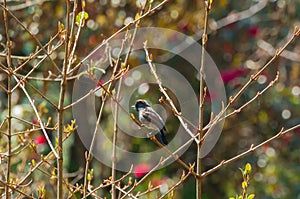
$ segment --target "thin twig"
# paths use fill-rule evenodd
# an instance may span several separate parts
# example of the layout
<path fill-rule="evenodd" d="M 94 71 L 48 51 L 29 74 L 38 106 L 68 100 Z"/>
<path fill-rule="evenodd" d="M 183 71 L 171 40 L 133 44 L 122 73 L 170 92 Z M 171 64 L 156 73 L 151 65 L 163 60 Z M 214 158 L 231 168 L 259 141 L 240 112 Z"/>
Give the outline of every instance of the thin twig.
<path fill-rule="evenodd" d="M 20 84 L 20 86 L 27 98 L 37 118 L 41 128 L 42 128 L 42 131 L 46 139 L 48 144 L 50 147 L 52 152 L 54 153 L 55 157 L 58 157 L 58 155 L 55 150 L 46 131 L 43 123 L 41 119 L 35 106 L 33 101 L 25 88 L 23 84 Z M 15 76 L 13 76 L 16 81 L 19 82 L 19 79 Z"/>
<path fill-rule="evenodd" d="M 38 54 L 44 50 L 40 49 L 35 52 L 36 53 L 30 54 L 25 61 L 15 68 L 13 72 L 15 73 L 24 67 L 27 63 L 33 59 L 37 59 L 35 58 L 40 57 L 39 59 L 43 59 L 43 60 L 48 57 L 46 55 L 38 56 Z M 54 40 L 59 36 L 60 32 L 57 33 L 52 37 L 51 38 L 43 47 L 46 48 L 50 46 L 48 45 L 51 45 Z M 49 54 L 53 54 L 51 53 L 56 50 L 58 48 L 64 43 L 60 41 L 53 47 L 52 48 L 50 53 L 49 51 Z"/>
<path fill-rule="evenodd" d="M 271 44 L 266 41 L 261 39 L 257 41 L 257 46 L 268 53 L 270 56 L 275 55 L 273 54 L 277 51 L 276 50 Z M 282 54 L 279 56 L 281 56 L 292 61 L 299 62 L 300 62 L 300 57 L 299 53 L 287 50 L 284 50 Z"/>
<path fill-rule="evenodd" d="M 281 131 L 274 136 L 263 142 L 255 146 L 252 144 L 248 150 L 230 159 L 221 161 L 218 165 L 207 171 L 202 173 L 202 177 L 205 177 L 211 174 L 229 164 L 253 152 L 259 148 L 267 144 L 276 139 L 281 137 L 286 134 L 299 128 L 300 128 L 300 124 L 298 124 L 284 131 L 282 127 Z"/>
<path fill-rule="evenodd" d="M 38 63 L 33 66 L 30 71 L 28 71 L 24 77 L 23 76 L 21 80 L 20 78 L 20 81 L 13 87 L 12 91 L 13 91 L 18 88 L 20 84 L 22 84 L 26 82 L 26 78 L 38 68 L 44 61 L 47 57 L 44 57 L 44 58 L 38 61 Z"/>
<path fill-rule="evenodd" d="M 123 199 L 127 196 L 128 196 L 132 197 L 133 195 L 131 194 L 134 189 L 140 184 L 144 181 L 156 170 L 162 165 L 162 162 L 163 158 L 161 157 L 158 163 L 146 174 L 137 182 L 135 182 L 133 186 L 129 191 L 125 192 L 123 196 L 120 198 Z"/>
<path fill-rule="evenodd" d="M 99 186 L 93 190 L 91 191 L 84 197 L 81 199 L 84 199 L 88 197 L 95 192 L 102 188 L 103 188 L 113 185 L 111 184 L 115 184 L 122 181 L 132 173 L 133 166 L 131 164 L 131 166 L 128 172 L 120 178 L 115 181 L 109 180 L 105 180 L 104 183 L 103 183 Z M 110 183 L 107 183 L 108 182 Z"/>
<path fill-rule="evenodd" d="M 80 13 L 80 18 L 77 31 L 75 37 L 74 42 L 72 42 L 73 39 L 74 27 L 76 23 L 75 22 L 75 13 L 77 5 L 77 0 L 75 3 L 74 1 L 74 5 L 73 14 L 72 23 L 70 29 L 71 33 L 70 34 L 70 38 L 71 38 L 69 42 L 68 47 L 71 48 L 72 46 L 71 52 L 70 50 L 70 55 L 68 60 L 67 73 L 68 74 L 71 67 L 71 65 L 73 61 L 74 55 L 78 42 L 78 41 L 83 25 L 84 16 L 81 14 Z M 82 9 L 81 13 L 82 12 L 86 11 L 85 10 L 85 0 L 81 1 Z M 72 45 L 73 43 L 73 47 Z"/>
<path fill-rule="evenodd" d="M 53 157 L 54 152 L 52 151 L 48 153 L 47 156 L 41 158 L 41 160 L 32 168 L 30 170 L 22 179 L 18 181 L 18 185 L 16 186 L 19 186 L 27 180 L 34 172 L 36 170 L 44 163 L 48 161 L 47 160 Z M 67 139 L 68 139 L 71 134 L 66 134 L 66 135 L 63 140 L 64 143 Z M 55 149 L 58 149 L 58 146 L 56 146 Z"/>
<path fill-rule="evenodd" d="M 46 49 L 43 46 L 36 36 L 32 34 L 28 28 L 16 17 L 13 13 L 1 4 L 0 3 L 0 7 L 1 7 L 12 16 L 23 29 L 29 33 L 29 34 L 37 43 L 42 49 L 47 56 L 54 67 L 60 72 L 61 72 L 58 66 L 57 65 L 50 56 Z"/>
<path fill-rule="evenodd" d="M 115 76 L 104 83 L 93 89 L 92 89 L 84 95 L 75 101 L 70 104 L 65 106 L 64 109 L 67 110 L 65 109 L 69 109 L 71 108 L 85 99 L 89 97 L 89 96 L 94 94 L 101 89 L 103 89 L 108 92 L 108 90 L 104 88 L 107 85 L 112 84 L 110 83 L 114 82 L 122 77 L 127 71 L 128 70 L 122 70 L 117 74 L 115 74 Z M 111 95 L 110 97 L 112 97 Z M 124 109 L 125 111 L 125 108 Z"/>
<path fill-rule="evenodd" d="M 92 159 L 92 151 L 94 147 L 96 138 L 98 134 L 98 127 L 102 118 L 102 115 L 107 97 L 110 93 L 113 81 L 111 81 L 108 86 L 107 91 L 109 92 L 105 92 L 104 96 L 102 98 L 102 103 L 100 109 L 95 126 L 95 127 L 90 147 L 89 146 L 88 154 L 86 158 L 85 173 L 84 178 L 83 193 L 83 197 L 87 196 L 86 195 L 87 187 L 87 176 L 90 163 Z M 118 65 L 116 64 L 115 63 L 112 74 L 111 79 L 114 79 L 114 76 L 117 70 Z"/>
<path fill-rule="evenodd" d="M 38 5 L 36 4 L 40 5 L 44 3 L 44 2 L 53 1 L 51 0 L 33 0 L 29 1 L 25 1 L 25 2 L 18 5 L 8 6 L 8 9 L 12 11 L 16 11 L 21 10 L 27 8 L 31 6 Z M 14 1 L 17 2 L 19 1 Z"/>
<path fill-rule="evenodd" d="M 6 93 L 8 93 L 8 91 L 0 82 L 0 88 Z"/>
<path fill-rule="evenodd" d="M 184 182 L 191 174 L 191 172 L 187 173 L 186 176 L 183 172 L 183 174 L 178 182 L 173 186 L 164 194 L 157 199 L 161 199 L 168 195 L 168 194 L 174 190 Z"/>
<path fill-rule="evenodd" d="M 88 55 L 83 59 L 73 68 L 69 71 L 69 74 L 72 73 L 78 69 L 82 64 L 83 63 L 91 57 L 94 53 L 105 45 L 107 45 L 108 41 L 109 41 L 115 37 L 117 35 L 126 30 L 134 24 L 144 18 L 154 13 L 167 3 L 170 1 L 168 0 L 164 0 L 156 6 L 154 8 L 150 9 L 138 18 L 127 24 L 121 28 L 113 34 L 108 38 L 106 39 L 98 46 Z"/>
<path fill-rule="evenodd" d="M 40 91 L 39 89 L 38 89 L 30 83 L 28 82 L 26 82 L 26 85 L 28 85 L 36 92 L 44 99 L 57 110 L 58 110 L 58 106 L 55 104 L 47 97 L 41 92 Z"/>
<path fill-rule="evenodd" d="M 296 29 L 296 30 L 291 38 L 284 44 L 282 48 L 277 49 L 275 54 L 274 55 L 259 71 L 252 75 L 250 77 L 247 83 L 236 93 L 234 97 L 230 97 L 229 100 L 229 102 L 226 107 L 222 110 L 220 112 L 212 121 L 203 128 L 204 131 L 208 131 L 207 132 L 203 137 L 201 140 L 201 142 L 203 142 L 209 134 L 211 132 L 213 132 L 209 130 L 211 129 L 221 121 L 223 117 L 222 117 L 232 104 L 234 104 L 241 95 L 241 94 L 245 92 L 245 91 L 253 82 L 257 80 L 257 79 L 265 69 L 269 67 L 280 55 L 294 40 L 295 38 L 299 36 L 300 32 L 300 29 Z"/>
<path fill-rule="evenodd" d="M 140 198 L 141 197 L 145 195 L 150 194 L 150 193 L 159 189 L 160 189 L 161 185 L 157 185 L 159 186 L 152 187 L 148 187 L 148 189 L 146 191 L 142 192 L 138 192 L 136 195 L 136 197 Z"/>
<path fill-rule="evenodd" d="M 12 190 L 19 193 L 27 198 L 32 199 L 34 199 L 34 197 L 32 197 L 29 195 L 21 191 L 14 187 L 14 186 L 2 181 L 3 180 L 0 180 L 0 184 L 1 184 L 6 187 L 8 187 Z M 7 194 L 6 195 L 7 197 Z"/>
<path fill-rule="evenodd" d="M 163 166 L 170 158 L 174 158 L 174 160 L 178 162 L 181 165 L 188 171 L 196 178 L 198 178 L 198 177 L 194 170 L 194 165 L 187 166 L 178 156 L 177 153 L 181 150 L 178 150 L 172 153 L 171 151 L 170 151 L 155 138 L 155 136 L 153 136 L 152 135 L 151 140 L 161 148 L 162 148 L 170 155 L 167 157 L 161 157 L 160 161 L 157 164 L 157 165 L 152 168 L 139 182 L 135 183 L 133 187 L 124 195 L 120 198 L 123 199 L 128 195 L 141 183 L 156 170 L 159 166 Z M 193 138 L 191 138 L 190 143 L 193 141 Z"/>
<path fill-rule="evenodd" d="M 152 60 L 151 56 L 148 51 L 147 46 L 147 41 L 145 41 L 144 44 L 144 50 L 146 54 L 146 61 L 147 61 L 151 71 L 154 76 L 159 87 L 160 92 L 164 95 L 172 108 L 176 114 L 173 114 L 177 117 L 181 124 L 189 135 L 194 139 L 196 143 L 199 143 L 199 141 L 196 137 L 187 126 L 187 125 L 182 118 L 181 115 L 174 104 L 172 100 L 167 93 L 163 87 L 161 81 L 158 76 L 154 68 L 154 65 L 152 64 Z"/>
<path fill-rule="evenodd" d="M 266 87 L 262 90 L 257 92 L 255 96 L 238 108 L 237 108 L 233 111 L 230 113 L 226 115 L 222 118 L 219 119 L 222 120 L 223 120 L 235 114 L 239 113 L 250 104 L 253 102 L 259 97 L 272 87 L 279 79 L 279 73 L 277 70 L 277 74 L 274 80 L 269 83 L 267 87 Z"/>

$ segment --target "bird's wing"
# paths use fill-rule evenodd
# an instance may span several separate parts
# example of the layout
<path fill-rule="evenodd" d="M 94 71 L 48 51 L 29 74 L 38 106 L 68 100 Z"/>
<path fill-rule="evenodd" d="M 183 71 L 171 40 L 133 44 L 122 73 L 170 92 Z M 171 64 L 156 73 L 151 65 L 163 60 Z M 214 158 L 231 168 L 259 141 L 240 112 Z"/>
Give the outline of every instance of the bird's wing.
<path fill-rule="evenodd" d="M 162 130 L 160 129 L 164 129 L 164 124 L 162 118 L 151 108 L 147 108 L 142 111 L 142 115 L 146 121 L 144 121 L 146 125 L 147 125 L 152 128 Z"/>
<path fill-rule="evenodd" d="M 142 109 L 140 110 L 140 114 L 139 116 L 141 121 L 149 128 L 153 128 L 151 129 L 159 130 L 160 133 L 158 137 L 159 137 L 160 142 L 165 145 L 169 144 L 165 136 L 165 133 L 167 133 L 167 131 L 165 127 L 162 119 L 159 114 L 154 111 L 151 107 L 147 107 L 149 108 Z"/>

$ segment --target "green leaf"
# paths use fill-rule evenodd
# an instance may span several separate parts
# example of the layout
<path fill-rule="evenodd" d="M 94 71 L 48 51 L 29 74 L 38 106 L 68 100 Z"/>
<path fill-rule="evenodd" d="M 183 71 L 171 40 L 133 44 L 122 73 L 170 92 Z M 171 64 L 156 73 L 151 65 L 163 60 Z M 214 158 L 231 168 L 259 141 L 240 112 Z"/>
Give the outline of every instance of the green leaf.
<path fill-rule="evenodd" d="M 89 16 L 87 12 L 83 11 L 82 11 L 78 13 L 76 17 L 76 24 L 79 25 L 80 25 L 81 22 L 81 26 L 84 26 L 86 18 L 87 20 Z"/>
<path fill-rule="evenodd" d="M 246 198 L 249 199 L 253 199 L 255 196 L 255 194 L 251 194 Z"/>

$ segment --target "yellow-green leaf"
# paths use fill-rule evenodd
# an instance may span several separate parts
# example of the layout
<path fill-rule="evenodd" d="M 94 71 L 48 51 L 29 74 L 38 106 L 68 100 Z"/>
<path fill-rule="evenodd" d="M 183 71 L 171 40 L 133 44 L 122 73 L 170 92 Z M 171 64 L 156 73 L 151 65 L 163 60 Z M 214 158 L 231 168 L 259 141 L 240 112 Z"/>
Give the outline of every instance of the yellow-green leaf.
<path fill-rule="evenodd" d="M 78 13 L 76 17 L 76 24 L 79 25 L 80 25 L 81 22 L 81 26 L 83 26 L 85 22 L 85 20 L 87 20 L 89 16 L 87 12 L 83 11 L 82 11 Z"/>
<path fill-rule="evenodd" d="M 36 166 L 36 162 L 33 158 L 31 161 L 31 164 L 34 168 Z"/>
<path fill-rule="evenodd" d="M 138 12 L 135 16 L 135 20 L 138 20 L 140 18 L 140 14 Z"/>
<path fill-rule="evenodd" d="M 247 182 L 243 181 L 242 184 L 242 188 L 245 189 L 246 189 L 248 185 Z"/>
<path fill-rule="evenodd" d="M 249 175 L 251 172 L 252 168 L 250 163 L 247 163 L 245 167 L 245 169 Z"/>
<path fill-rule="evenodd" d="M 255 194 L 251 194 L 246 198 L 249 199 L 253 199 L 255 196 Z"/>

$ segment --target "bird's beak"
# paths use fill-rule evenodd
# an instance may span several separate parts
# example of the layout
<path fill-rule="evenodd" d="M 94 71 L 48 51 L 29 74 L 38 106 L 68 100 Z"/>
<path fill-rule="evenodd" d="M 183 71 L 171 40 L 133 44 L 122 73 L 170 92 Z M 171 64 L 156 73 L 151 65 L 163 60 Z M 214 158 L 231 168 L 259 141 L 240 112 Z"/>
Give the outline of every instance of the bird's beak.
<path fill-rule="evenodd" d="M 134 109 L 135 107 L 135 105 L 133 105 L 130 107 Z"/>

